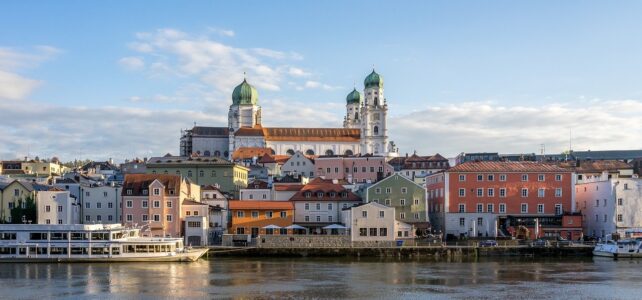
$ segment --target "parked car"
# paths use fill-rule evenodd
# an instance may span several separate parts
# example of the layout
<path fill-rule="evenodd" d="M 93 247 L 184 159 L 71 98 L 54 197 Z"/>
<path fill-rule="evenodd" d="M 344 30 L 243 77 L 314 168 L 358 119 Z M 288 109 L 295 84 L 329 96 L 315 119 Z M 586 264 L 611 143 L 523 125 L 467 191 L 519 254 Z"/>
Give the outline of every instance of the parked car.
<path fill-rule="evenodd" d="M 550 242 L 548 240 L 542 239 L 538 239 L 534 241 L 531 244 L 532 247 L 546 247 L 550 246 Z"/>
<path fill-rule="evenodd" d="M 493 240 L 484 240 L 479 242 L 479 247 L 496 247 L 497 245 L 497 241 Z"/>

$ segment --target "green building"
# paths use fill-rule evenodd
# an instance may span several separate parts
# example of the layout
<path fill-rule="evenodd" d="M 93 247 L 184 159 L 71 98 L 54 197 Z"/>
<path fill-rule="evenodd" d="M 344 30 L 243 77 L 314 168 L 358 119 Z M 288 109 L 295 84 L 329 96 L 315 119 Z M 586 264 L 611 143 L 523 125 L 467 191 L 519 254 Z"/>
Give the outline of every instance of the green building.
<path fill-rule="evenodd" d="M 219 157 L 196 157 L 174 156 L 167 155 L 163 157 L 153 157 L 147 161 L 146 170 L 147 174 L 161 174 L 180 175 L 188 178 L 194 183 L 202 186 L 218 184 L 221 190 L 232 194 L 238 197 L 239 190 L 247 187 L 248 173 L 249 169 Z"/>
<path fill-rule="evenodd" d="M 426 196 L 426 189 L 418 184 L 399 174 L 394 174 L 368 187 L 365 192 L 366 196 L 366 202 L 374 202 L 395 208 L 396 220 L 412 224 L 418 229 L 424 229 L 428 228 L 429 223 Z"/>

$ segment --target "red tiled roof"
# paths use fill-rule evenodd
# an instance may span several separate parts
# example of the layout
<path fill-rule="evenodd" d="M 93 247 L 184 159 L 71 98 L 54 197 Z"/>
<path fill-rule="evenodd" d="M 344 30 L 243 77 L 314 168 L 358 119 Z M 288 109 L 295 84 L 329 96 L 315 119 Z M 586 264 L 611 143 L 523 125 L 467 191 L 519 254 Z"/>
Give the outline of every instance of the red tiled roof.
<path fill-rule="evenodd" d="M 274 157 L 268 153 L 264 153 L 258 160 L 258 163 L 276 163 L 276 161 Z"/>
<path fill-rule="evenodd" d="M 241 200 L 235 200 L 233 201 L 229 201 L 228 204 L 229 209 L 233 210 L 246 209 L 266 210 L 271 209 L 282 209 L 293 210 L 294 206 L 292 202 L 286 201 L 263 201 Z"/>
<path fill-rule="evenodd" d="M 194 201 L 188 200 L 183 200 L 182 205 L 207 205 L 209 204 Z"/>
<path fill-rule="evenodd" d="M 174 195 L 179 195 L 179 191 L 181 183 L 181 177 L 178 175 L 154 174 L 127 174 L 123 185 L 122 194 L 124 196 L 147 196 L 147 195 L 143 195 L 142 190 L 144 189 L 148 189 L 149 186 L 153 181 L 158 180 L 165 186 L 165 194 L 170 195 L 168 190 L 174 190 Z M 129 189 L 133 190 L 131 194 L 126 193 Z M 148 191 L 148 195 L 152 192 Z"/>
<path fill-rule="evenodd" d="M 300 191 L 303 187 L 303 185 L 295 184 L 274 184 L 274 189 L 277 191 Z"/>
<path fill-rule="evenodd" d="M 633 167 L 627 163 L 615 160 L 598 160 L 594 161 L 580 161 L 575 163 L 560 163 L 559 165 L 564 168 L 568 168 L 573 169 L 577 172 L 582 173 L 593 173 L 607 171 L 615 171 L 627 169 L 633 169 Z"/>
<path fill-rule="evenodd" d="M 253 147 L 241 147 L 239 148 L 233 152 L 232 157 L 233 160 L 246 159 L 251 159 L 254 157 L 261 157 L 265 155 L 273 154 L 273 150 L 271 148 Z"/>
<path fill-rule="evenodd" d="M 205 185 L 207 186 L 203 186 L 202 185 L 201 190 L 210 190 L 219 191 L 221 190 L 217 187 L 213 185 Z"/>
<path fill-rule="evenodd" d="M 355 142 L 360 140 L 360 129 L 336 128 L 264 128 L 263 132 L 266 140 L 275 141 L 334 141 Z"/>
<path fill-rule="evenodd" d="M 560 167 L 556 165 L 536 162 L 524 161 L 515 162 L 511 161 L 504 162 L 494 161 L 482 161 L 480 162 L 466 162 L 451 168 L 446 171 L 451 172 L 571 172 L 571 170 Z"/>
<path fill-rule="evenodd" d="M 259 126 L 251 128 L 245 127 L 240 128 L 235 132 L 235 136 L 265 136 L 264 131 L 262 127 Z"/>
<path fill-rule="evenodd" d="M 292 196 L 291 201 L 304 200 L 308 201 L 312 200 L 325 201 L 361 201 L 360 197 L 350 191 L 340 184 L 333 183 L 332 180 L 326 180 L 319 178 L 315 178 L 307 184 L 303 186 L 303 188 L 294 195 Z M 322 197 L 317 196 L 320 192 L 324 193 Z M 334 197 L 330 196 L 332 192 L 336 193 Z M 307 193 L 311 193 L 310 197 L 305 196 Z M 346 193 L 346 197 L 342 197 L 342 193 Z"/>

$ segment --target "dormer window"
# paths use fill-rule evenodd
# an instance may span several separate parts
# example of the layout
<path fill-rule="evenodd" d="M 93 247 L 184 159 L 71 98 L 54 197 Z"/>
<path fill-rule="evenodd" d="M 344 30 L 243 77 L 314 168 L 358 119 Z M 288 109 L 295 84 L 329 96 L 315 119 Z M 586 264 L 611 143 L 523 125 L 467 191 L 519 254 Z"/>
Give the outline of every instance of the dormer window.
<path fill-rule="evenodd" d="M 306 198 L 310 198 L 311 196 L 311 192 L 306 192 L 305 195 Z"/>
<path fill-rule="evenodd" d="M 318 198 L 322 198 L 324 195 L 324 193 L 322 192 L 317 192 L 317 196 Z"/>
<path fill-rule="evenodd" d="M 142 192 L 143 195 L 148 195 L 148 189 L 143 189 Z"/>
<path fill-rule="evenodd" d="M 174 195 L 174 190 L 172 189 L 170 189 L 169 192 L 170 195 Z"/>
<path fill-rule="evenodd" d="M 126 195 L 132 195 L 133 194 L 133 190 L 131 189 L 127 189 L 126 193 L 128 194 Z"/>
<path fill-rule="evenodd" d="M 342 198 L 347 198 L 348 197 L 348 193 L 346 192 L 342 192 L 341 195 Z"/>
<path fill-rule="evenodd" d="M 330 195 L 330 197 L 334 198 L 335 196 L 336 198 L 336 193 L 335 192 L 331 192 Z"/>

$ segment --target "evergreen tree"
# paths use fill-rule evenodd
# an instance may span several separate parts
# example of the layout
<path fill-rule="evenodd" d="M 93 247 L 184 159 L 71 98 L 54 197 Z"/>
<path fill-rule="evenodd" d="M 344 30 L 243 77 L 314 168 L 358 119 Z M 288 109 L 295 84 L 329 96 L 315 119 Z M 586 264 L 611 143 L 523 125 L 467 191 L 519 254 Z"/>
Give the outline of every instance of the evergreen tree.
<path fill-rule="evenodd" d="M 30 196 L 23 199 L 18 200 L 17 204 L 11 211 L 11 223 L 16 224 L 23 224 L 23 215 L 27 224 L 30 220 L 32 224 L 37 223 L 37 211 L 36 204 L 33 198 Z"/>

